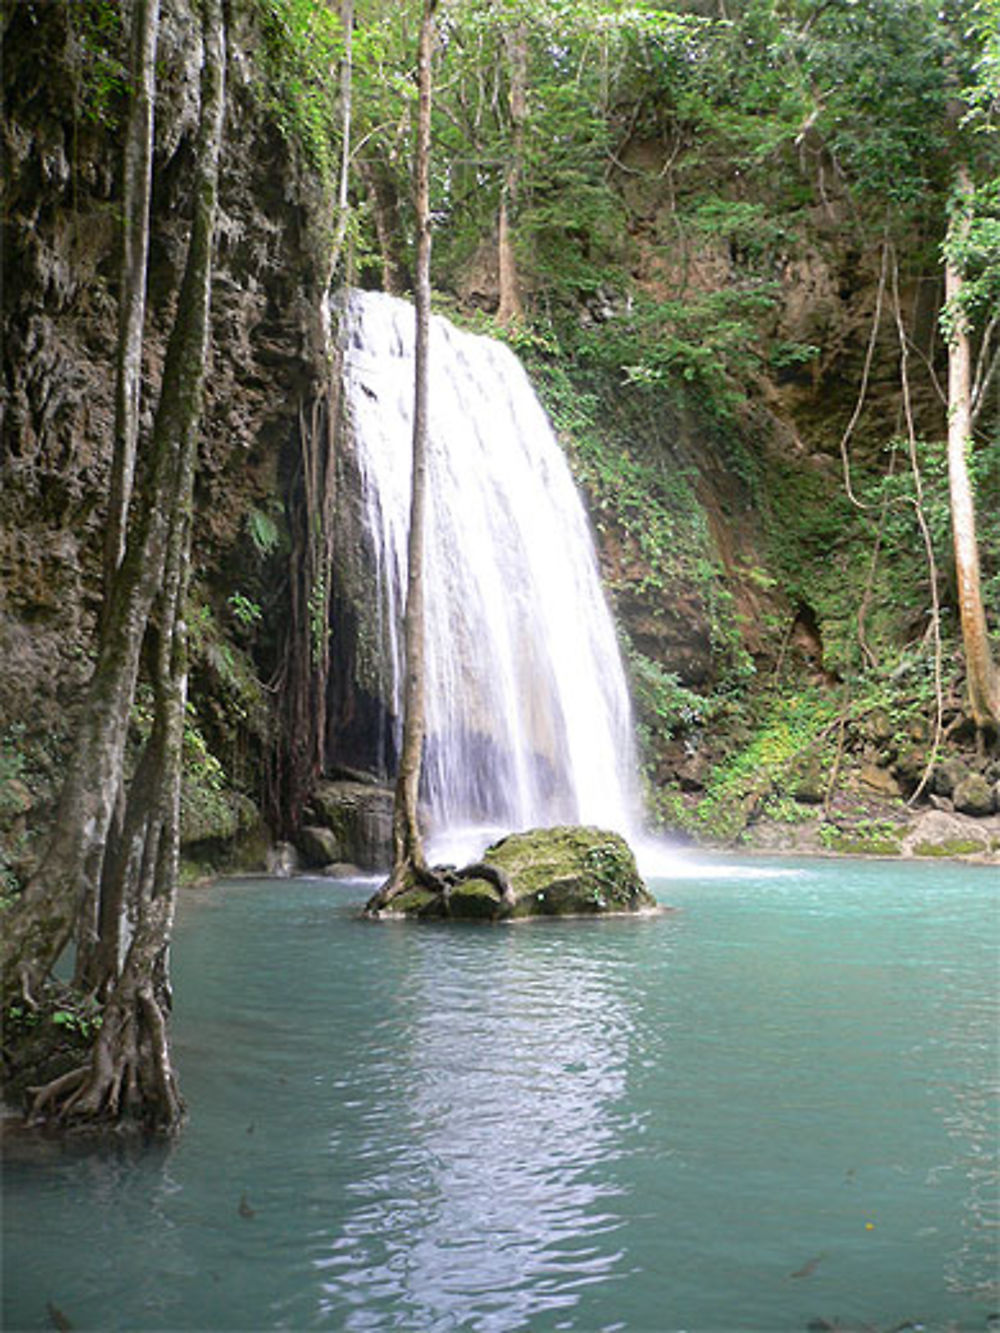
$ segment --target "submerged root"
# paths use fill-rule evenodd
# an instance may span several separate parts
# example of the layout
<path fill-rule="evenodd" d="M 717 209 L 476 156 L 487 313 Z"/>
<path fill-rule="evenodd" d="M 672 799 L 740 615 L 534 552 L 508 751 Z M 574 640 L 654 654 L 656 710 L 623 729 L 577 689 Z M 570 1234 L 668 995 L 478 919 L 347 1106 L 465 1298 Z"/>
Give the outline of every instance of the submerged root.
<path fill-rule="evenodd" d="M 143 986 L 112 998 L 105 1012 L 103 1023 L 94 1040 L 90 1062 L 30 1091 L 34 1095 L 28 1122 L 93 1133 L 134 1129 L 156 1134 L 173 1134 L 184 1120 L 184 1108 L 170 1061 L 165 1018 L 151 987 Z"/>

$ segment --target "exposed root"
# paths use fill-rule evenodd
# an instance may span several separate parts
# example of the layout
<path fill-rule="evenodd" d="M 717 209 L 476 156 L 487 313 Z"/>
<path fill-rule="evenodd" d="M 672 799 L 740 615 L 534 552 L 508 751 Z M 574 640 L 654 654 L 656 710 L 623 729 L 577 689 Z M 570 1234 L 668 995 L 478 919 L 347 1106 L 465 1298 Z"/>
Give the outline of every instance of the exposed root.
<path fill-rule="evenodd" d="M 480 879 L 490 884 L 498 893 L 501 917 L 508 915 L 516 906 L 516 897 L 509 879 L 501 869 L 487 862 L 476 862 L 459 869 L 452 867 L 431 867 L 416 864 L 408 868 L 409 880 L 405 872 L 394 873 L 389 879 L 371 898 L 364 909 L 366 915 L 377 917 L 396 898 L 413 885 L 429 890 L 441 896 L 447 914 L 451 893 L 455 886 L 471 879 Z"/>
<path fill-rule="evenodd" d="M 89 1063 L 58 1077 L 42 1087 L 28 1089 L 34 1098 L 29 1116 L 29 1123 L 50 1123 L 79 1132 L 107 1132 L 132 1128 L 158 1134 L 172 1134 L 184 1120 L 184 1108 L 170 1061 L 165 1018 L 150 987 L 141 986 L 112 1000 L 105 1011 L 103 1026 L 95 1038 Z"/>
<path fill-rule="evenodd" d="M 22 961 L 17 968 L 17 976 L 19 984 L 21 997 L 28 1008 L 36 1013 L 39 1007 L 31 992 L 31 970 L 27 961 Z"/>
<path fill-rule="evenodd" d="M 80 1087 L 88 1073 L 88 1066 L 84 1065 L 76 1068 L 52 1080 L 45 1085 L 29 1087 L 27 1091 L 32 1095 L 33 1101 L 27 1120 L 30 1125 L 46 1118 L 42 1114 L 44 1108 L 52 1100 L 73 1092 Z"/>
<path fill-rule="evenodd" d="M 453 873 L 453 879 L 456 884 L 470 879 L 480 879 L 489 883 L 497 890 L 505 914 L 513 910 L 516 905 L 516 896 L 509 879 L 501 869 L 489 863 L 479 862 L 468 865 L 462 869 Z"/>

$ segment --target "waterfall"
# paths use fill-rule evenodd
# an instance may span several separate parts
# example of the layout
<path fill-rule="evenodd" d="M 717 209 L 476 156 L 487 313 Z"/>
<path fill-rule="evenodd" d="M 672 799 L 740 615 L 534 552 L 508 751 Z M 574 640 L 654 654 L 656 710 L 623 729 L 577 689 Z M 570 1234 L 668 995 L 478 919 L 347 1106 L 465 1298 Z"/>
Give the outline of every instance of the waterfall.
<path fill-rule="evenodd" d="M 603 593 L 584 509 L 553 430 L 515 354 L 498 341 L 463 332 L 441 317 L 431 320 L 427 537 L 425 553 L 426 657 L 426 733 L 422 789 L 436 831 L 483 824 L 508 830 L 566 822 L 597 824 L 629 833 L 636 823 L 635 764 L 630 703 L 613 625 Z M 384 703 L 392 731 L 386 751 L 398 753 L 402 706 L 402 657 L 411 471 L 414 315 L 410 304 L 383 294 L 350 291 L 342 312 L 343 376 L 348 450 L 360 495 L 364 560 L 370 581 L 359 637 L 367 641 L 375 691 Z"/>

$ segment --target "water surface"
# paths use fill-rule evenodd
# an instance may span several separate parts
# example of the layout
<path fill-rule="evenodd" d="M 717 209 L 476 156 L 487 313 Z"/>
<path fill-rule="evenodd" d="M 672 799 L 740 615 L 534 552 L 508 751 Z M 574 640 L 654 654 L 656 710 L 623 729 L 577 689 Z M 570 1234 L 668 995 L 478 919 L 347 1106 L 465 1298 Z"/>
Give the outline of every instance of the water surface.
<path fill-rule="evenodd" d="M 3 1327 L 51 1328 L 50 1302 L 76 1329 L 623 1330 L 784 1333 L 824 1320 L 850 1327 L 986 1330 L 997 1307 L 998 888 L 995 872 L 973 868 L 815 861 L 681 866 L 656 891 L 680 911 L 651 919 L 460 927 L 362 922 L 356 914 L 370 886 L 317 880 L 229 882 L 185 896 L 174 949 L 176 1054 L 191 1123 L 170 1149 L 99 1151 L 45 1144 L 4 1164 Z"/>

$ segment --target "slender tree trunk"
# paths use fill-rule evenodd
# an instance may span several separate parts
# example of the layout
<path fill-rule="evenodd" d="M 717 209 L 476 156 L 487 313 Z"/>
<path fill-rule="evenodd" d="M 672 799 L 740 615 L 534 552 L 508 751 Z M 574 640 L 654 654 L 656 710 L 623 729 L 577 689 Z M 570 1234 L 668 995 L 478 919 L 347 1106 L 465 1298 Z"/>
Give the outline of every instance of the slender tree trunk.
<path fill-rule="evenodd" d="M 132 19 L 131 94 L 125 135 L 122 213 L 122 245 L 116 377 L 115 432 L 104 562 L 106 591 L 124 555 L 128 515 L 134 476 L 140 404 L 143 333 L 145 315 L 155 96 L 155 70 L 160 0 L 134 0 Z"/>
<path fill-rule="evenodd" d="M 499 296 L 498 321 L 505 326 L 523 317 L 521 289 L 511 228 L 511 215 L 517 207 L 523 156 L 524 125 L 526 116 L 527 42 L 525 25 L 522 21 L 505 34 L 510 68 L 510 90 L 509 101 L 512 129 L 511 155 L 502 186 L 498 222 L 498 270 Z"/>
<path fill-rule="evenodd" d="M 139 429 L 143 335 L 145 315 L 156 75 L 155 70 L 160 0 L 135 0 L 132 15 L 131 54 L 131 94 L 124 143 L 120 286 L 118 314 L 114 439 L 104 557 L 104 615 L 108 613 L 112 583 L 124 557 L 129 509 L 131 503 Z M 118 905 L 103 901 L 104 884 L 91 877 L 82 896 L 77 921 L 76 983 L 83 987 L 100 985 L 99 974 L 109 954 L 99 943 Z M 108 844 L 116 844 L 120 836 L 124 802 L 120 786 L 108 831 Z"/>
<path fill-rule="evenodd" d="M 968 466 L 968 451 L 971 446 L 971 393 L 972 363 L 968 319 L 959 304 L 963 281 L 959 263 L 952 253 L 945 258 L 946 299 L 955 313 L 952 335 L 949 344 L 949 367 L 948 474 L 957 592 L 966 665 L 970 713 L 979 731 L 1000 723 L 1000 676 L 992 656 L 982 598 L 973 491 Z M 968 230 L 969 216 L 967 207 L 957 216 L 958 239 Z M 967 197 L 971 190 L 967 169 L 959 168 L 959 190 Z"/>
<path fill-rule="evenodd" d="M 404 233 L 399 211 L 399 202 L 394 181 L 379 163 L 361 161 L 357 166 L 371 205 L 381 259 L 383 290 L 394 295 L 402 295 L 411 288 L 411 278 L 405 258 L 401 251 L 400 240 Z"/>
<path fill-rule="evenodd" d="M 130 804 L 126 825 L 133 833 L 127 869 L 136 882 L 137 920 L 125 959 L 108 997 L 89 1063 L 37 1091 L 33 1114 L 91 1130 L 128 1123 L 162 1134 L 177 1130 L 185 1114 L 171 1062 L 168 1028 L 169 995 L 168 952 L 174 913 L 179 847 L 180 787 L 187 676 L 186 635 L 183 612 L 189 572 L 194 480 L 206 361 L 209 348 L 212 263 L 225 92 L 225 33 L 221 0 L 202 0 L 204 48 L 199 135 L 192 230 L 177 314 L 168 347 L 159 406 L 153 432 L 153 464 L 145 511 L 163 513 L 165 529 L 157 549 L 156 649 L 153 657 L 154 725 Z M 133 563 L 131 547 L 115 581 L 115 591 L 128 586 L 127 575 Z"/>
<path fill-rule="evenodd" d="M 335 273 L 341 261 L 346 239 L 349 216 L 349 189 L 351 154 L 353 71 L 354 0 L 341 0 L 340 9 L 341 22 L 344 32 L 344 52 L 340 69 L 340 102 L 342 142 L 337 201 L 337 222 L 331 258 L 331 275 Z"/>
<path fill-rule="evenodd" d="M 424 685 L 425 641 L 423 563 L 427 478 L 431 225 L 429 198 L 430 131 L 432 96 L 432 54 L 436 0 L 425 0 L 419 40 L 418 70 L 419 92 L 414 194 L 417 229 L 417 250 L 415 296 L 415 365 L 410 526 L 408 541 L 408 577 L 404 619 L 404 649 L 405 661 L 403 735 L 394 799 L 393 836 L 393 863 L 389 880 L 369 903 L 368 910 L 375 913 L 403 889 L 408 875 L 424 876 L 428 873 L 418 818 L 418 799 L 424 732 Z"/>

